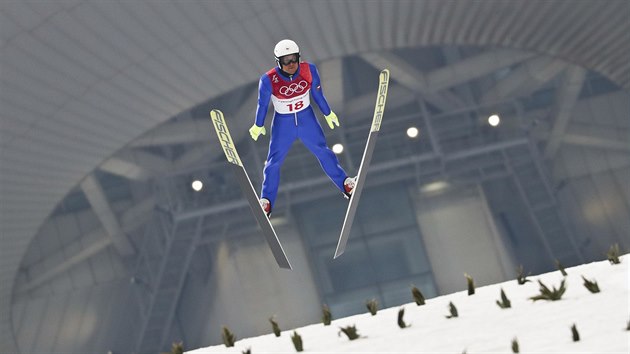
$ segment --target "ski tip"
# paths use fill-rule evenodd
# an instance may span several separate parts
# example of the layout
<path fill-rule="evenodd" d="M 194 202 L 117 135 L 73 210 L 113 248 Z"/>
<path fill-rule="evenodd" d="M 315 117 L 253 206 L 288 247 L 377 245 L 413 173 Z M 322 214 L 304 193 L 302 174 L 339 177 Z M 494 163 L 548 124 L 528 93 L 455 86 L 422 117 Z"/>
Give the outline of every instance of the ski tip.
<path fill-rule="evenodd" d="M 292 270 L 292 267 L 287 257 L 283 255 L 284 257 L 281 256 L 277 257 L 276 258 L 277 263 L 280 268 L 283 269 Z"/>
<path fill-rule="evenodd" d="M 335 254 L 333 258 L 334 259 L 336 259 L 344 253 L 344 251 L 342 250 L 336 250 Z"/>
<path fill-rule="evenodd" d="M 385 78 L 388 78 L 390 75 L 389 69 L 385 69 L 381 70 L 380 74 L 385 76 Z"/>
<path fill-rule="evenodd" d="M 285 265 L 280 265 L 280 267 L 281 269 L 292 270 L 292 266 L 288 263 Z"/>

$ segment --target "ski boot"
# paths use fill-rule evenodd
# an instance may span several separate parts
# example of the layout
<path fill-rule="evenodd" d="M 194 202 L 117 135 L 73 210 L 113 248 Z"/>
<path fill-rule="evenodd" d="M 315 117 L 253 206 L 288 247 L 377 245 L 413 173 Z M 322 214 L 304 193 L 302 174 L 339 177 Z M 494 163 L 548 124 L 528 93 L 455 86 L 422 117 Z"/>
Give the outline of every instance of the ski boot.
<path fill-rule="evenodd" d="M 260 200 L 260 204 L 263 210 L 269 219 L 271 212 L 271 205 L 269 200 L 265 198 L 261 198 Z"/>
<path fill-rule="evenodd" d="M 344 186 L 344 196 L 349 200 L 352 195 L 352 193 L 356 185 L 356 176 L 354 177 L 346 177 L 343 184 Z"/>

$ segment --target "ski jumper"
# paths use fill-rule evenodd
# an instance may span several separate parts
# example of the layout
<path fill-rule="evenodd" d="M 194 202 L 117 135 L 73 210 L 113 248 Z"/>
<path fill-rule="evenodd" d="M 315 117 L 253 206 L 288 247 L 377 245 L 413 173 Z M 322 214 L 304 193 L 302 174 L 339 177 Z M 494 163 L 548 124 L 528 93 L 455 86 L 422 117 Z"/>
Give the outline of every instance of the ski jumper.
<path fill-rule="evenodd" d="M 261 197 L 268 199 L 273 207 L 277 195 L 280 177 L 280 168 L 294 140 L 299 139 L 317 158 L 322 168 L 338 189 L 344 192 L 343 183 L 347 175 L 340 165 L 336 156 L 327 146 L 323 131 L 310 104 L 309 92 L 324 115 L 330 114 L 331 110 L 321 89 L 320 78 L 315 65 L 302 61 L 293 76 L 284 76 L 277 66 L 261 76 L 259 83 L 259 93 L 255 124 L 263 127 L 270 99 L 272 100 L 275 112 L 272 123 L 270 143 L 267 160 L 263 171 L 264 177 L 262 188 Z"/>

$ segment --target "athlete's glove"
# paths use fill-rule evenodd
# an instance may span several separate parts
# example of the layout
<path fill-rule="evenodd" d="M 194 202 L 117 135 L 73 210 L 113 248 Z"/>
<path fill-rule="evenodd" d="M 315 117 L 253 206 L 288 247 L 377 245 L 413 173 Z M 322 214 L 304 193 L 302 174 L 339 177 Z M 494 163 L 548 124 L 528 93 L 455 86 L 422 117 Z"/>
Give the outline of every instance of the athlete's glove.
<path fill-rule="evenodd" d="M 264 126 L 260 127 L 255 124 L 249 129 L 249 132 L 253 140 L 257 141 L 258 138 L 260 134 L 265 135 L 266 135 L 266 130 Z"/>
<path fill-rule="evenodd" d="M 339 121 L 337 115 L 331 110 L 330 114 L 326 116 L 325 117 L 327 123 L 330 128 L 330 129 L 334 129 L 334 125 L 339 126 Z"/>

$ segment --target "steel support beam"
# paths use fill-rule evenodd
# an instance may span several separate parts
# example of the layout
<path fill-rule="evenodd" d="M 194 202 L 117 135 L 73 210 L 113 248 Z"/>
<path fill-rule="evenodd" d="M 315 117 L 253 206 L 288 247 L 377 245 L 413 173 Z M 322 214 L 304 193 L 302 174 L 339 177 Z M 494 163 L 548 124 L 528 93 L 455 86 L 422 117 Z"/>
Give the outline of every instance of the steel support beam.
<path fill-rule="evenodd" d="M 104 250 L 112 244 L 112 239 L 109 237 L 104 229 L 98 229 L 85 237 L 90 239 L 94 238 L 98 239 L 62 263 L 50 269 L 34 278 L 26 284 L 18 289 L 18 293 L 22 294 L 32 290 L 42 285 L 78 264 L 94 256 Z"/>
<path fill-rule="evenodd" d="M 89 175 L 82 181 L 80 185 L 94 212 L 97 216 L 119 253 L 123 256 L 130 256 L 135 254 L 135 249 L 120 225 L 119 221 L 112 210 L 103 190 L 100 184 L 94 175 Z"/>
<path fill-rule="evenodd" d="M 201 123 L 191 117 L 190 109 L 179 115 L 177 121 L 160 125 L 154 129 L 134 141 L 129 145 L 132 147 L 141 147 L 191 143 L 197 141 L 201 141 L 206 138 L 199 126 Z"/>
<path fill-rule="evenodd" d="M 377 81 L 375 81 L 375 90 L 368 93 L 351 99 L 346 103 L 345 115 L 348 117 L 362 117 L 362 119 L 370 119 L 374 110 L 375 101 L 377 94 L 376 85 Z M 387 109 L 390 110 L 415 102 L 418 96 L 409 90 L 398 85 L 390 85 L 388 89 Z"/>
<path fill-rule="evenodd" d="M 534 91 L 552 79 L 568 66 L 566 63 L 560 60 L 546 57 L 535 57 L 520 65 L 516 70 L 497 82 L 495 86 L 484 94 L 481 100 L 482 104 L 493 101 L 501 100 L 511 96 L 528 94 Z"/>
<path fill-rule="evenodd" d="M 458 96 L 448 91 L 434 92 L 428 85 L 425 75 L 412 65 L 406 62 L 401 58 L 390 53 L 368 53 L 361 55 L 363 59 L 374 67 L 380 70 L 387 67 L 397 82 L 411 90 L 415 93 L 420 95 L 430 103 L 442 111 L 446 111 L 466 105 Z"/>
<path fill-rule="evenodd" d="M 555 155 L 566 131 L 573 109 L 578 99 L 579 94 L 583 85 L 586 74 L 586 70 L 576 66 L 571 66 L 566 72 L 562 85 L 559 90 L 556 104 L 552 111 L 552 118 L 554 118 L 554 124 L 549 139 L 545 148 L 544 155 L 545 159 L 552 159 Z"/>
<path fill-rule="evenodd" d="M 535 54 L 514 50 L 491 50 L 481 54 L 461 60 L 452 64 L 432 71 L 426 74 L 427 87 L 434 92 L 440 91 L 469 81 L 492 73 L 498 70 L 515 64 L 532 57 Z"/>
<path fill-rule="evenodd" d="M 19 293 L 25 293 L 42 285 L 78 264 L 94 256 L 107 248 L 113 243 L 112 238 L 108 237 L 106 229 L 100 228 L 82 238 L 93 240 L 97 240 L 63 262 L 49 269 L 45 272 L 32 279 L 18 290 Z M 156 201 L 153 197 L 149 197 L 125 211 L 121 218 L 122 222 L 122 228 L 124 232 L 131 232 L 142 225 L 149 220 L 152 211 Z"/>
<path fill-rule="evenodd" d="M 630 141 L 621 137 L 630 137 L 630 129 L 624 128 L 615 128 L 591 124 L 586 124 L 573 121 L 567 126 L 566 131 L 562 138 L 562 143 L 567 144 L 609 150 L 626 151 L 630 151 Z M 549 124 L 544 124 L 535 134 L 536 138 L 545 140 L 550 139 L 552 130 Z"/>
<path fill-rule="evenodd" d="M 124 159 L 117 157 L 111 157 L 98 167 L 100 170 L 132 180 L 144 180 L 148 179 L 151 174 L 145 169 L 133 162 L 128 161 Z"/>
<path fill-rule="evenodd" d="M 614 140 L 610 140 L 598 137 L 591 136 L 587 134 L 586 135 L 570 133 L 566 133 L 562 138 L 562 142 L 567 144 L 583 146 L 609 150 L 614 150 L 630 152 L 630 142 L 627 140 L 624 141 L 620 139 Z"/>

